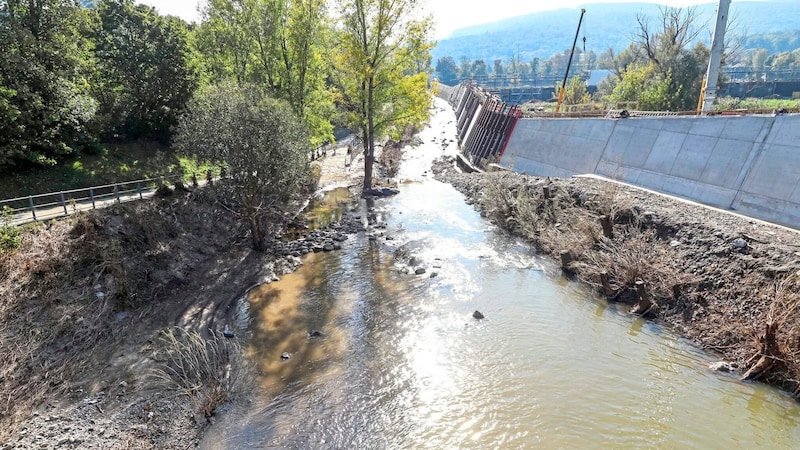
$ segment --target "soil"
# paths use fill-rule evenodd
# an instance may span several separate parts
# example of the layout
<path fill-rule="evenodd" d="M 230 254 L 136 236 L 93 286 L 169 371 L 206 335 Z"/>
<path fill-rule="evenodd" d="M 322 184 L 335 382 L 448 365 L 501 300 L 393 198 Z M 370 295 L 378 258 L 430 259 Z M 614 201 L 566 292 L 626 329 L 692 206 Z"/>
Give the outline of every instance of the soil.
<path fill-rule="evenodd" d="M 219 183 L 189 192 L 179 190 L 142 201 L 118 205 L 31 227 L 23 233 L 23 242 L 18 250 L 0 254 L 0 375 L 0 449 L 51 448 L 129 449 L 142 448 L 184 448 L 197 446 L 206 427 L 214 420 L 213 409 L 236 394 L 235 389 L 208 406 L 157 375 L 165 363 L 164 331 L 177 328 L 182 335 L 195 332 L 207 337 L 232 330 L 238 340 L 236 305 L 251 287 L 276 280 L 300 266 L 300 255 L 310 251 L 325 251 L 342 248 L 337 244 L 359 228 L 353 224 L 333 224 L 330 229 L 298 235 L 301 244 L 276 243 L 272 252 L 258 253 L 251 251 L 247 231 L 237 218 L 224 184 Z M 322 188 L 358 185 L 363 157 L 349 164 L 351 157 L 342 149 L 319 160 Z"/>
<path fill-rule="evenodd" d="M 197 445 L 214 414 L 205 415 L 189 397 L 153 375 L 163 362 L 163 331 L 174 326 L 207 335 L 227 329 L 238 332 L 234 305 L 254 285 L 271 282 L 301 264 L 295 252 L 315 251 L 321 245 L 283 247 L 276 253 L 261 254 L 250 251 L 246 232 L 233 213 L 223 184 L 81 214 L 27 231 L 20 250 L 0 255 L 0 362 L 0 448 L 185 448 Z M 520 234 L 556 259 L 569 252 L 568 273 L 590 283 L 613 301 L 640 303 L 635 283 L 641 280 L 655 306 L 646 313 L 714 352 L 743 374 L 766 349 L 758 341 L 768 324 L 776 325 L 777 350 L 772 345 L 767 356 L 776 362 L 756 378 L 794 390 L 800 375 L 800 332 L 797 296 L 800 267 L 800 237 L 796 231 L 616 183 L 590 178 L 544 179 L 507 173 L 465 174 L 456 170 L 452 159 L 435 163 L 437 178 L 453 184 L 484 215 L 514 233 Z M 320 160 L 323 188 L 358 185 L 363 162 L 340 150 Z M 613 237 L 604 237 L 598 218 L 608 216 L 613 226 Z M 336 229 L 319 235 L 336 239 L 348 230 Z"/>
<path fill-rule="evenodd" d="M 524 236 L 541 251 L 561 262 L 562 254 L 569 256 L 565 273 L 589 283 L 610 300 L 630 303 L 633 311 L 643 302 L 636 285 L 637 280 L 655 305 L 646 313 L 649 317 L 667 324 L 681 334 L 720 356 L 728 364 L 717 364 L 714 368 L 720 370 L 733 369 L 742 374 L 756 365 L 759 358 L 770 363 L 766 371 L 746 374 L 748 379 L 758 379 L 796 392 L 800 375 L 800 312 L 798 292 L 800 288 L 800 235 L 798 231 L 608 180 L 586 177 L 563 179 L 540 178 L 504 172 L 465 174 L 455 169 L 453 160 L 442 160 L 435 163 L 434 172 L 438 179 L 451 183 L 485 216 L 510 232 Z M 764 346 L 763 337 L 769 323 L 777 327 L 776 342 Z M 612 225 L 612 237 L 605 236 L 599 219 L 608 216 Z"/>

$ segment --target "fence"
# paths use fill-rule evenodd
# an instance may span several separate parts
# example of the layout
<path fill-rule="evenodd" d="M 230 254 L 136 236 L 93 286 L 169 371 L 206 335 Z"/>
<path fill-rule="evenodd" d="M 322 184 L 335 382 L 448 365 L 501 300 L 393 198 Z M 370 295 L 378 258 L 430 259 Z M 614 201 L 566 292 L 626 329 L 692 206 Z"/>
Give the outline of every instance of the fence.
<path fill-rule="evenodd" d="M 152 196 L 156 188 L 160 183 L 180 180 L 182 175 L 174 175 L 165 177 L 137 180 L 100 186 L 19 197 L 0 201 L 0 210 L 10 210 L 12 216 L 11 223 L 15 225 L 67 216 L 72 213 L 106 206 L 110 204 L 137 200 Z"/>
<path fill-rule="evenodd" d="M 483 166 L 498 159 L 502 156 L 503 152 L 514 127 L 521 115 L 520 109 L 515 105 L 508 105 L 484 89 L 469 83 L 463 83 L 456 87 L 440 85 L 438 95 L 454 106 L 457 120 L 456 124 L 458 143 L 464 154 L 471 164 L 478 166 Z"/>

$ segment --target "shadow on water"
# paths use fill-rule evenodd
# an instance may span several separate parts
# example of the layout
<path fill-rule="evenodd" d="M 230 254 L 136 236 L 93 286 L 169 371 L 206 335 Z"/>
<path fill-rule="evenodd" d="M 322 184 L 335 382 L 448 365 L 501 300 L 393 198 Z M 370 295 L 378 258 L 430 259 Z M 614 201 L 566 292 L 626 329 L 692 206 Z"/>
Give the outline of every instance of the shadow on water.
<path fill-rule="evenodd" d="M 558 267 L 537 257 L 531 249 L 484 222 L 453 188 L 433 181 L 403 184 L 399 197 L 359 202 L 357 210 L 346 200 L 342 214 L 360 215 L 370 230 L 351 237 L 342 251 L 307 255 L 302 268 L 279 281 L 251 292 L 250 357 L 262 371 L 261 389 L 253 395 L 252 403 L 233 408 L 210 430 L 202 446 L 206 448 L 704 448 L 734 447 L 791 448 L 800 440 L 800 408 L 785 396 L 758 384 L 742 384 L 734 377 L 712 373 L 705 368 L 714 358 L 653 323 L 628 316 L 626 307 L 597 300 L 585 286 L 558 277 Z M 417 276 L 407 262 L 413 257 L 429 272 Z M 487 317 L 479 322 L 470 316 L 479 308 Z M 308 336 L 313 329 L 324 333 L 319 337 Z M 280 359 L 284 352 L 292 354 L 289 360 Z"/>
<path fill-rule="evenodd" d="M 310 231 L 320 229 L 340 220 L 345 213 L 349 210 L 358 209 L 358 202 L 352 196 L 348 188 L 340 187 L 320 194 L 311 200 L 304 210 L 288 227 L 283 237 L 284 240 L 293 240 Z"/>

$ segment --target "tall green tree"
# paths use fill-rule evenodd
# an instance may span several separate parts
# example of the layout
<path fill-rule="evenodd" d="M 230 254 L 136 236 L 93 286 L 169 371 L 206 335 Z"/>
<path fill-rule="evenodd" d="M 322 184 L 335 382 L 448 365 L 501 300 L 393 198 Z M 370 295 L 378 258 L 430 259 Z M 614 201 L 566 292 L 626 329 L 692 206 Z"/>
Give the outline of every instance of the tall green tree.
<path fill-rule="evenodd" d="M 631 45 L 631 54 L 636 56 L 635 70 L 630 74 L 635 77 L 639 75 L 638 69 L 643 66 L 648 66 L 652 75 L 646 89 L 641 93 L 657 91 L 665 81 L 669 84 L 668 93 L 659 104 L 654 105 L 656 109 L 676 111 L 684 111 L 696 108 L 708 59 L 708 50 L 703 44 L 697 43 L 697 38 L 702 29 L 698 25 L 698 11 L 696 7 L 684 8 L 661 7 L 661 14 L 654 27 L 646 16 L 637 15 L 638 26 L 634 41 Z M 643 103 L 652 103 L 649 99 Z"/>
<path fill-rule="evenodd" d="M 563 101 L 564 104 L 569 105 L 585 104 L 590 102 L 591 98 L 586 85 L 586 82 L 581 79 L 580 76 L 573 76 L 569 81 L 565 88 L 565 95 Z"/>
<path fill-rule="evenodd" d="M 448 56 L 438 59 L 436 67 L 436 71 L 439 77 L 439 81 L 444 84 L 452 87 L 458 83 L 458 68 L 455 61 L 452 57 Z"/>
<path fill-rule="evenodd" d="M 203 9 L 204 20 L 195 33 L 195 45 L 202 54 L 206 70 L 212 81 L 217 82 L 231 78 L 239 82 L 254 83 L 270 89 L 273 96 L 286 100 L 292 107 L 311 126 L 312 140 L 317 145 L 332 139 L 332 128 L 329 118 L 334 115 L 333 96 L 324 82 L 330 75 L 330 59 L 326 57 L 331 37 L 325 0 L 208 0 Z"/>
<path fill-rule="evenodd" d="M 260 251 L 267 249 L 276 232 L 287 223 L 296 207 L 295 202 L 312 188 L 312 174 L 308 157 L 310 150 L 309 137 L 304 123 L 287 102 L 267 97 L 264 87 L 252 86 L 239 87 L 231 82 L 211 86 L 200 92 L 189 102 L 187 113 L 181 119 L 175 139 L 176 148 L 184 152 L 196 155 L 198 159 L 222 162 L 229 168 L 229 185 L 239 200 L 239 216 L 249 228 L 253 249 Z"/>
<path fill-rule="evenodd" d="M 144 5 L 135 5 L 133 0 L 102 0 L 98 6 L 100 25 L 95 37 L 99 76 L 93 90 L 101 105 L 100 112 L 103 132 L 119 134 L 127 138 L 150 138 L 168 142 L 171 128 L 176 125 L 179 116 L 198 84 L 198 76 L 192 52 L 188 42 L 188 32 L 186 24 L 175 17 L 161 16 L 151 7 Z"/>
<path fill-rule="evenodd" d="M 39 165 L 52 165 L 61 157 L 71 154 L 93 140 L 87 125 L 93 120 L 97 106 L 87 89 L 91 64 L 90 42 L 85 38 L 88 18 L 73 0 L 6 0 L 0 3 L 0 94 L 0 170 L 19 164 L 32 163 Z"/>
<path fill-rule="evenodd" d="M 342 97 L 348 109 L 348 119 L 352 127 L 358 130 L 364 145 L 365 173 L 363 189 L 371 190 L 375 152 L 375 141 L 386 134 L 397 135 L 408 125 L 418 125 L 427 118 L 430 97 L 427 91 L 428 72 L 410 73 L 420 59 L 430 50 L 430 46 L 419 46 L 418 42 L 426 42 L 429 31 L 428 22 L 413 19 L 421 3 L 417 0 L 339 0 L 341 30 L 337 66 Z"/>

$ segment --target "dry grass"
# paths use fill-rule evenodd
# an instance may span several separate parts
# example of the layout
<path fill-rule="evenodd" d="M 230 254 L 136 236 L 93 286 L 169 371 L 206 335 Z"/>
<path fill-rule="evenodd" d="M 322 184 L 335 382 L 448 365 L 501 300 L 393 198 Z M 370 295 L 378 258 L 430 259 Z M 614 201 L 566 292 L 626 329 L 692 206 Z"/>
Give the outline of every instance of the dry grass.
<path fill-rule="evenodd" d="M 249 368 L 240 347 L 235 340 L 222 337 L 215 333 L 207 340 L 198 333 L 176 328 L 171 328 L 161 333 L 160 367 L 153 372 L 155 377 L 191 399 L 196 411 L 210 418 L 218 406 L 232 399 L 252 383 L 252 372 Z"/>
<path fill-rule="evenodd" d="M 109 335 L 108 322 L 113 310 L 108 297 L 100 298 L 89 287 L 98 280 L 91 276 L 93 258 L 86 257 L 92 250 L 86 240 L 88 229 L 70 226 L 74 223 L 84 226 L 89 223 L 83 215 L 71 221 L 57 222 L 44 229 L 37 229 L 23 235 L 23 242 L 18 250 L 0 255 L 3 270 L 0 274 L 0 298 L 5 299 L 0 305 L 0 387 L 0 423 L 13 422 L 19 414 L 23 414 L 52 394 L 62 392 L 67 385 L 65 381 L 70 379 L 81 370 L 85 356 L 89 355 L 99 340 Z"/>
<path fill-rule="evenodd" d="M 484 216 L 503 228 L 527 238 L 536 248 L 557 258 L 568 249 L 572 255 L 571 272 L 613 300 L 634 303 L 640 302 L 635 283 L 641 281 L 650 298 L 659 306 L 652 312 L 704 347 L 720 352 L 725 359 L 744 370 L 752 368 L 754 355 L 781 362 L 767 366 L 759 379 L 794 390 L 800 399 L 800 270 L 796 260 L 796 247 L 792 236 L 774 237 L 775 233 L 767 230 L 751 238 L 743 230 L 754 230 L 752 225 L 727 216 L 716 217 L 709 212 L 671 204 L 658 197 L 631 191 L 620 184 L 592 180 L 551 180 L 506 173 L 487 173 L 479 176 L 450 175 L 452 182 L 472 199 Z M 767 324 L 778 325 L 773 345 L 763 352 Z M 604 237 L 599 218 L 609 216 L 613 224 L 613 238 Z M 743 235 L 752 245 L 744 249 L 734 248 L 731 241 Z M 549 186 L 548 199 L 542 192 Z"/>
<path fill-rule="evenodd" d="M 121 310 L 140 320 L 158 309 L 154 305 L 166 300 L 162 295 L 180 284 L 179 273 L 189 273 L 202 257 L 229 247 L 239 228 L 235 217 L 219 206 L 219 198 L 204 190 L 194 194 L 114 206 L 102 211 L 85 212 L 24 231 L 19 249 L 0 253 L 0 398 L 0 435 L 12 432 L 16 424 L 46 399 L 65 393 L 73 381 L 83 379 L 90 371 L 107 363 L 102 359 L 128 332 L 127 323 L 116 323 L 115 314 Z M 156 323 L 164 319 L 152 318 Z"/>
<path fill-rule="evenodd" d="M 695 282 L 694 278 L 686 275 L 672 263 L 674 259 L 667 245 L 657 237 L 653 230 L 644 230 L 637 225 L 629 225 L 615 229 L 615 239 L 601 239 L 588 251 L 582 254 L 575 267 L 585 281 L 597 287 L 602 287 L 601 276 L 605 273 L 611 292 L 607 293 L 609 298 L 633 303 L 636 299 L 635 282 L 644 281 L 646 288 L 657 304 L 665 304 L 676 300 L 674 286 L 682 288 Z"/>

